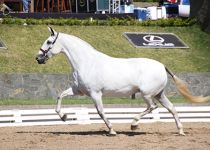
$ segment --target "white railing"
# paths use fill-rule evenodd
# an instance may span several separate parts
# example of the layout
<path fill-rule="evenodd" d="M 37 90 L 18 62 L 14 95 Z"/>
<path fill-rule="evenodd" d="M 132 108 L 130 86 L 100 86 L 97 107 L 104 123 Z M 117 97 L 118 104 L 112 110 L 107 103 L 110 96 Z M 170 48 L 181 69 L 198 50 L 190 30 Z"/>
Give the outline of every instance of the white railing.
<path fill-rule="evenodd" d="M 63 108 L 62 111 L 68 114 L 68 118 L 66 122 L 61 121 L 58 115 L 56 114 L 54 109 L 44 109 L 22 110 L 4 110 L 0 111 L 0 127 L 15 126 L 22 126 L 45 125 L 49 125 L 72 124 L 83 124 L 100 123 L 104 123 L 97 113 L 95 108 L 86 108 L 82 107 L 80 108 Z M 184 107 L 176 107 L 177 112 L 181 122 L 210 122 L 210 106 L 193 106 L 189 107 L 188 106 Z M 105 112 L 108 119 L 113 123 L 131 123 L 134 116 L 145 110 L 145 108 L 105 108 Z M 140 121 L 141 123 L 164 122 L 174 122 L 173 116 L 164 108 L 158 108 L 151 113 L 143 117 Z"/>

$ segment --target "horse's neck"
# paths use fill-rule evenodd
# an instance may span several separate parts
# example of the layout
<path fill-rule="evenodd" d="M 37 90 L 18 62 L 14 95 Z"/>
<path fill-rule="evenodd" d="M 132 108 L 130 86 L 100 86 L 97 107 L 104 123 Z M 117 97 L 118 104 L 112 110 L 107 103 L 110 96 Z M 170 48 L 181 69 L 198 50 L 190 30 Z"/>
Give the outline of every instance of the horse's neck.
<path fill-rule="evenodd" d="M 79 69 L 82 67 L 89 65 L 91 65 L 91 63 L 98 63 L 96 62 L 100 56 L 101 59 L 104 59 L 102 58 L 107 56 L 106 55 L 99 52 L 94 49 L 91 45 L 77 37 L 65 34 L 61 34 L 63 35 L 61 41 L 61 43 L 64 47 L 64 52 L 67 56 L 68 57 L 70 62 L 75 70 Z"/>

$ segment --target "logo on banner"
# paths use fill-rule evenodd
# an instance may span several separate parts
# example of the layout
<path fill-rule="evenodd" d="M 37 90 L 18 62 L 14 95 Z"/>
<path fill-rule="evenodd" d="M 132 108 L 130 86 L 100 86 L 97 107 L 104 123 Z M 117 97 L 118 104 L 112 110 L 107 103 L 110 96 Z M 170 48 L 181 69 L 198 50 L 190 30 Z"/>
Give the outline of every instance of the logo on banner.
<path fill-rule="evenodd" d="M 145 35 L 143 38 L 144 41 L 148 43 L 143 43 L 144 46 L 163 46 L 164 48 L 164 46 L 168 47 L 172 47 L 175 45 L 172 43 L 164 43 L 165 40 L 161 37 L 160 36 L 150 35 Z"/>
<path fill-rule="evenodd" d="M 128 40 L 130 42 L 136 47 L 139 48 L 189 48 L 179 37 L 172 33 L 150 33 L 132 32 L 125 32 L 124 35 Z"/>

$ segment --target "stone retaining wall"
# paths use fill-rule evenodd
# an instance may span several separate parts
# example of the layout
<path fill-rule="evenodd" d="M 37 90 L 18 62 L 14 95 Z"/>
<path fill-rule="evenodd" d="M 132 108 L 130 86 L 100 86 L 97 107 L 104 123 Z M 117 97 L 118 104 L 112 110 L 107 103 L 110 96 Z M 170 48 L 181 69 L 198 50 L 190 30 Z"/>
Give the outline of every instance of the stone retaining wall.
<path fill-rule="evenodd" d="M 32 74 L 0 74 L 0 99 L 6 99 L 10 98 L 21 99 L 36 99 L 53 98 L 55 99 L 61 92 L 69 87 L 71 83 L 71 79 L 70 75 L 66 74 L 41 74 L 36 73 Z M 210 72 L 206 72 L 208 73 L 183 73 L 177 74 L 177 76 L 184 80 L 187 85 L 194 96 L 195 95 L 210 95 Z M 179 96 L 179 94 L 171 78 L 172 77 L 169 77 L 169 81 L 165 90 L 167 95 L 172 96 Z"/>

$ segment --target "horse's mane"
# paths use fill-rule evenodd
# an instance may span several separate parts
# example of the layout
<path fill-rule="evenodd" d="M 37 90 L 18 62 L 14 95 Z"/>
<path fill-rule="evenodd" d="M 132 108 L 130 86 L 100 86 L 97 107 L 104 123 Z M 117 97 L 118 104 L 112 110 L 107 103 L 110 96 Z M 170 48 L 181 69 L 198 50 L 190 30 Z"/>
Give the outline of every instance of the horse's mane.
<path fill-rule="evenodd" d="M 93 49 L 96 50 L 94 47 L 87 42 L 76 36 L 68 34 L 62 33 L 69 38 L 71 38 L 71 39 L 79 41 L 88 47 Z"/>
<path fill-rule="evenodd" d="M 76 36 L 68 34 L 63 33 L 63 35 L 67 37 L 68 38 L 78 41 L 85 45 L 85 46 L 89 48 L 88 50 L 94 52 L 92 53 L 97 53 L 104 56 L 109 57 L 111 57 L 95 49 L 92 45 L 80 38 Z"/>

